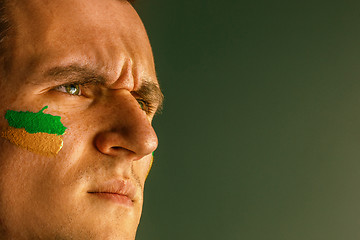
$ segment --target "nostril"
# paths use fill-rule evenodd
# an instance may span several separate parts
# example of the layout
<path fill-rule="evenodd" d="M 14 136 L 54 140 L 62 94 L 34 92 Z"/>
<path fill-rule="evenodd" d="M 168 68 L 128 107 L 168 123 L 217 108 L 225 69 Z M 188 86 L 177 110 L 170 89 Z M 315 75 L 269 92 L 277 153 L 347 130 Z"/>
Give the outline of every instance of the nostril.
<path fill-rule="evenodd" d="M 101 153 L 114 156 L 122 153 L 123 151 L 130 152 L 141 157 L 145 156 L 149 154 L 155 150 L 157 146 L 157 137 L 151 125 L 147 121 L 147 125 L 144 125 L 142 121 L 137 123 L 137 128 L 135 128 L 134 124 L 128 124 L 129 126 L 122 128 L 114 130 L 106 131 L 102 131 L 98 133 L 95 137 L 94 141 L 96 147 Z"/>
<path fill-rule="evenodd" d="M 111 148 L 111 149 L 116 151 L 121 149 L 123 148 L 118 146 L 114 146 L 112 147 Z"/>
<path fill-rule="evenodd" d="M 117 154 L 120 150 L 122 148 L 120 142 L 119 144 L 120 139 L 118 138 L 117 134 L 110 132 L 102 132 L 95 137 L 95 145 L 100 152 L 110 155 Z"/>

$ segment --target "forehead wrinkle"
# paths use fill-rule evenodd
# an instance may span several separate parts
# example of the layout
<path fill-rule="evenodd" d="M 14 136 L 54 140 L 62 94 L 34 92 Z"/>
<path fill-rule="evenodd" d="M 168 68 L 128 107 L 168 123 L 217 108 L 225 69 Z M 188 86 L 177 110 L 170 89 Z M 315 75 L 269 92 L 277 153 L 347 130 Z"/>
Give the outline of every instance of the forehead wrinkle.
<path fill-rule="evenodd" d="M 107 81 L 105 77 L 95 72 L 97 71 L 89 67 L 80 66 L 76 65 L 70 65 L 68 66 L 57 66 L 50 69 L 45 72 L 45 79 L 50 77 L 55 79 L 64 79 L 64 78 L 68 81 L 73 81 L 79 83 L 88 83 L 90 82 L 100 84 L 105 86 Z M 158 110 L 162 110 L 163 100 L 164 96 L 157 82 L 154 82 L 148 79 L 144 79 L 146 80 L 141 81 L 141 85 L 138 90 L 134 91 L 147 101 L 153 104 L 157 105 Z"/>

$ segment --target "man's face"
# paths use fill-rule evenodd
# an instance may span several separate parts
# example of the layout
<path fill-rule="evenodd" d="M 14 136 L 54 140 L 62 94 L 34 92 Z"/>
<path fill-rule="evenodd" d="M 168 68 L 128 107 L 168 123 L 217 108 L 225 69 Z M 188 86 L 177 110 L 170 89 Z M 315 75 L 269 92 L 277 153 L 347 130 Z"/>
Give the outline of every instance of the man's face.
<path fill-rule="evenodd" d="M 38 154 L 15 145 L 0 137 L 0 219 L 3 235 L 16 239 L 134 239 L 142 208 L 144 182 L 151 166 L 152 152 L 157 148 L 157 137 L 151 125 L 152 119 L 160 101 L 151 48 L 144 28 L 137 14 L 129 3 L 116 0 L 25 0 L 15 2 L 11 9 L 12 18 L 15 28 L 15 35 L 12 40 L 13 44 L 9 50 L 11 54 L 11 62 L 7 63 L 9 74 L 5 79 L 1 79 L 0 128 L 4 129 L 9 125 L 4 116 L 7 110 L 38 112 L 45 106 L 49 106 L 43 113 L 59 116 L 67 132 L 62 136 L 63 146 L 59 153 L 53 157 Z"/>

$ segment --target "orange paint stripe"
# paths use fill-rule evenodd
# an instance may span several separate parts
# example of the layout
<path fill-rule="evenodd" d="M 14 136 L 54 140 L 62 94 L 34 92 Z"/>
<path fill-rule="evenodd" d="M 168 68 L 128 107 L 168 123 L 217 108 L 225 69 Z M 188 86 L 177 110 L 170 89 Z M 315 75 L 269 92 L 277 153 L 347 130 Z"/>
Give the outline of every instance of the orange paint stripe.
<path fill-rule="evenodd" d="M 53 156 L 57 154 L 61 149 L 63 145 L 63 141 L 60 136 L 55 134 L 41 133 L 37 133 L 31 134 L 27 132 L 22 128 L 17 128 L 9 127 L 1 133 L 2 137 L 19 146 L 29 150 L 30 151 L 41 154 L 49 156 Z"/>
<path fill-rule="evenodd" d="M 154 159 L 154 157 L 152 154 L 151 158 L 152 156 L 151 160 L 147 174 L 145 179 L 147 179 L 148 176 L 152 167 Z"/>

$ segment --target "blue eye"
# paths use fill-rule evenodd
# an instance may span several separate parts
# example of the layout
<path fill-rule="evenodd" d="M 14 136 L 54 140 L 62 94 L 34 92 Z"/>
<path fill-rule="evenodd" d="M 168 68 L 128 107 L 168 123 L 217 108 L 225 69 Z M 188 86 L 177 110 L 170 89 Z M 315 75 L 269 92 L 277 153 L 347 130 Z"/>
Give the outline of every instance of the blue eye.
<path fill-rule="evenodd" d="M 71 95 L 80 95 L 81 93 L 81 92 L 79 84 L 65 84 L 67 85 L 62 85 L 56 88 L 56 90 L 57 90 L 61 92 L 67 93 Z"/>

